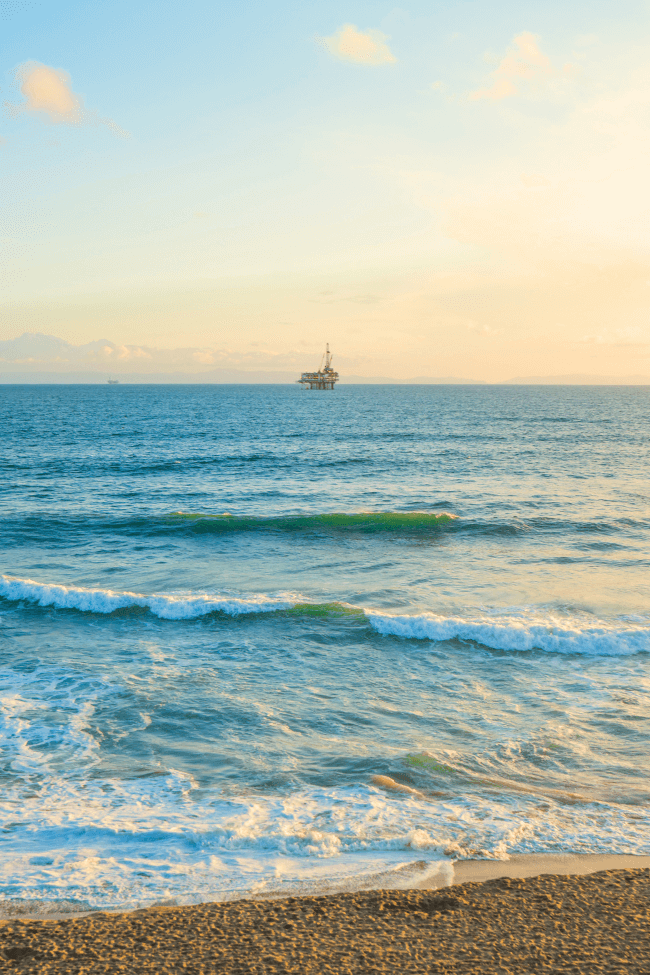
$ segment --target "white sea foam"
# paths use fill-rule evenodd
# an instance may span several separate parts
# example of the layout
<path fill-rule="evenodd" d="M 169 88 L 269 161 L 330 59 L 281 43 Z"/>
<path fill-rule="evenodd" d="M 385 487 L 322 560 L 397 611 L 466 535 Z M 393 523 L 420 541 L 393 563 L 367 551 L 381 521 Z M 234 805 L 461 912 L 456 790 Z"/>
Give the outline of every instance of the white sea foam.
<path fill-rule="evenodd" d="M 40 789 L 9 789 L 0 799 L 0 814 L 12 823 L 20 807 L 20 824 L 13 825 L 11 841 L 0 852 L 0 898 L 74 899 L 96 907 L 133 906 L 164 900 L 184 902 L 276 891 L 291 892 L 304 887 L 327 890 L 377 886 L 377 875 L 382 873 L 381 886 L 406 887 L 439 873 L 448 880 L 450 858 L 508 858 L 509 854 L 557 851 L 643 853 L 650 852 L 650 822 L 647 816 L 606 805 L 573 806 L 526 801 L 509 796 L 462 796 L 445 799 L 387 794 L 384 790 L 360 783 L 356 788 L 308 788 L 288 796 L 251 795 L 231 798 L 201 795 L 187 774 L 170 772 L 167 776 L 135 782 L 77 782 L 59 777 L 43 782 Z"/>
<path fill-rule="evenodd" d="M 296 600 L 257 595 L 246 599 L 200 594 L 179 595 L 173 594 L 156 594 L 148 595 L 127 591 L 116 591 L 99 588 L 90 588 L 44 583 L 1 575 L 0 580 L 0 595 L 9 600 L 34 602 L 41 606 L 48 606 L 104 614 L 109 614 L 121 609 L 140 607 L 147 609 L 154 615 L 163 619 L 178 620 L 195 618 L 218 612 L 233 616 L 252 613 L 270 612 L 290 608 Z"/>
<path fill-rule="evenodd" d="M 427 613 L 419 615 L 391 615 L 367 609 L 366 614 L 371 626 L 379 633 L 407 638 L 440 641 L 455 639 L 474 642 L 490 648 L 509 651 L 524 651 L 539 650 L 567 654 L 583 654 L 597 656 L 618 656 L 650 652 L 650 624 L 634 623 L 621 620 L 609 621 L 553 616 L 540 617 L 523 611 L 516 615 L 478 615 L 474 617 L 450 617 Z"/>
<path fill-rule="evenodd" d="M 574 616 L 525 608 L 507 613 L 496 610 L 464 616 L 443 616 L 431 612 L 409 615 L 394 615 L 370 608 L 330 603 L 326 607 L 341 606 L 366 617 L 370 626 L 379 633 L 403 638 L 437 641 L 457 639 L 504 651 L 524 651 L 539 650 L 556 653 L 601 656 L 621 656 L 650 652 L 650 619 L 597 619 L 586 614 Z M 197 618 L 217 612 L 232 616 L 280 611 L 311 604 L 295 594 L 276 596 L 253 594 L 242 597 L 204 593 L 174 594 L 156 593 L 148 595 L 132 592 L 44 583 L 1 575 L 0 580 L 0 595 L 8 600 L 33 602 L 39 605 L 105 614 L 128 608 L 144 608 L 161 619 L 182 620 Z"/>
<path fill-rule="evenodd" d="M 41 902 L 71 902 L 94 907 L 137 906 L 160 901 L 190 902 L 259 893 L 353 889 L 365 886 L 407 886 L 437 874 L 450 876 L 449 858 L 476 857 L 506 858 L 513 853 L 558 852 L 650 853 L 650 812 L 645 804 L 624 805 L 604 798 L 570 796 L 542 783 L 526 790 L 516 781 L 464 772 L 452 788 L 441 790 L 438 774 L 426 775 L 440 760 L 423 754 L 409 767 L 418 769 L 417 790 L 377 760 L 374 771 L 344 785 L 305 785 L 288 792 L 243 788 L 239 794 L 228 794 L 195 780 L 190 770 L 168 764 L 161 749 L 158 774 L 121 778 L 108 752 L 101 767 L 105 733 L 114 739 L 142 728 L 144 717 L 140 707 L 124 708 L 124 684 L 118 674 L 83 673 L 59 663 L 16 672 L 0 672 L 0 744 L 4 757 L 5 780 L 0 796 L 0 820 L 7 826 L 6 841 L 0 844 L 0 910 L 17 898 Z"/>

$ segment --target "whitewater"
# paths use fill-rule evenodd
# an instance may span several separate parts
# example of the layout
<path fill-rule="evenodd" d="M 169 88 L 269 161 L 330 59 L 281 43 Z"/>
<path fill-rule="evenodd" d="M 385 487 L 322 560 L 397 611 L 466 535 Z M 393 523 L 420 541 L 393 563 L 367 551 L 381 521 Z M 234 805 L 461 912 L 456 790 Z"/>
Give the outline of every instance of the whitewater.
<path fill-rule="evenodd" d="M 457 858 L 506 858 L 517 853 L 650 853 L 650 574 L 649 390 L 644 388 L 346 387 L 319 394 L 286 387 L 0 387 L 0 824 L 0 911 L 56 911 L 191 902 L 260 893 L 408 885 L 434 875 L 450 878 Z"/>
<path fill-rule="evenodd" d="M 222 613 L 228 616 L 279 611 L 300 611 L 306 615 L 335 616 L 342 614 L 363 616 L 377 632 L 406 638 L 440 641 L 457 638 L 495 649 L 524 651 L 537 649 L 560 653 L 583 653 L 595 655 L 614 655 L 632 653 L 650 653 L 650 619 L 608 621 L 557 614 L 545 618 L 537 611 L 524 609 L 514 614 L 499 613 L 471 618 L 443 617 L 432 613 L 400 616 L 382 613 L 370 608 L 333 603 L 325 604 L 311 603 L 298 596 L 288 594 L 275 597 L 265 594 L 252 595 L 247 598 L 230 598 L 213 594 L 144 594 L 39 583 L 32 580 L 0 576 L 0 596 L 11 602 L 25 601 L 47 606 L 93 613 L 110 614 L 122 609 L 143 608 L 162 620 L 188 620 L 214 613 Z"/>

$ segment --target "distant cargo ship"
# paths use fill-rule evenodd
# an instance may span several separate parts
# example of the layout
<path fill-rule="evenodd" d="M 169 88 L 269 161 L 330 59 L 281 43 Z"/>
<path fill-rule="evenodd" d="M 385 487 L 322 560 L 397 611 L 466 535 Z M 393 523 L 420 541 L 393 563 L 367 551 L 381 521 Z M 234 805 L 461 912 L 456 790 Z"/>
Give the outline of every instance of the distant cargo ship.
<path fill-rule="evenodd" d="M 109 378 L 107 381 L 107 383 L 112 385 L 115 384 L 119 384 L 119 380 L 114 378 Z"/>
<path fill-rule="evenodd" d="M 327 344 L 325 353 L 318 372 L 304 372 L 298 382 L 302 385 L 304 389 L 333 389 L 335 384 L 339 378 L 339 374 L 332 369 L 331 365 L 333 357 Z"/>

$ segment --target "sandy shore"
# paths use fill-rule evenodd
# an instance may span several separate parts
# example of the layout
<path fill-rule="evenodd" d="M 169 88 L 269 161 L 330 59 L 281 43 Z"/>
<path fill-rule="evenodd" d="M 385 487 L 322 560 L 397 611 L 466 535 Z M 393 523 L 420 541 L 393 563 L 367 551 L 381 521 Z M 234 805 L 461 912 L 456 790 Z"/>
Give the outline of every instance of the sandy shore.
<path fill-rule="evenodd" d="M 294 973 L 307 975 L 361 973 L 419 973 L 512 973 L 518 975 L 531 972 L 638 975 L 650 974 L 650 868 L 609 870 L 580 875 L 545 874 L 526 878 L 504 877 L 431 890 L 381 890 L 273 900 L 248 900 L 184 907 L 167 907 L 117 914 L 97 913 L 65 920 L 7 920 L 0 922 L 0 971 L 32 975 L 93 975 L 194 973 L 200 975 L 219 973 Z"/>
<path fill-rule="evenodd" d="M 454 883 L 482 881 L 503 877 L 522 878 L 536 876 L 541 874 L 582 875 L 606 870 L 650 868 L 650 856 L 611 854 L 532 854 L 528 855 L 513 855 L 507 860 L 463 860 L 454 862 Z"/>

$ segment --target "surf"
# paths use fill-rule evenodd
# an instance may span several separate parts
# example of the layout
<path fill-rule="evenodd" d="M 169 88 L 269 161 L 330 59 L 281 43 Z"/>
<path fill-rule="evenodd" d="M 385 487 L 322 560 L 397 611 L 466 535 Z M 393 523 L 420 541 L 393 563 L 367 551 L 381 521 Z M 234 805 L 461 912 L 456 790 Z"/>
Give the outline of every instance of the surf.
<path fill-rule="evenodd" d="M 370 626 L 380 634 L 409 639 L 441 642 L 456 640 L 472 643 L 494 650 L 516 652 L 542 651 L 565 654 L 579 654 L 597 656 L 618 656 L 650 652 L 650 626 L 648 622 L 636 623 L 623 620 L 606 621 L 582 617 L 574 618 L 557 615 L 539 616 L 526 611 L 509 614 L 479 615 L 472 617 L 443 616 L 432 613 L 413 615 L 393 615 L 371 610 L 365 610 Z"/>
<path fill-rule="evenodd" d="M 357 606 L 340 601 L 314 602 L 299 594 L 286 593 L 274 595 L 259 593 L 238 596 L 208 593 L 143 593 L 42 582 L 1 575 L 0 580 L 0 598 L 10 602 L 24 602 L 59 609 L 106 615 L 139 608 L 162 620 L 174 621 L 189 620 L 214 615 L 237 617 L 256 614 L 284 614 L 287 618 L 300 617 L 327 625 L 328 619 L 341 617 L 363 622 L 379 636 L 433 643 L 448 643 L 452 641 L 504 652 L 542 652 L 599 656 L 623 656 L 650 652 L 650 620 L 621 618 L 604 620 L 585 615 L 569 615 L 526 608 L 508 612 L 495 611 L 465 616 L 448 616 L 429 612 L 399 615 L 364 606 Z"/>
<path fill-rule="evenodd" d="M 44 607 L 52 607 L 99 614 L 111 614 L 124 609 L 141 608 L 162 619 L 171 620 L 190 619 L 216 613 L 221 613 L 230 616 L 274 611 L 292 608 L 294 601 L 261 595 L 245 599 L 234 597 L 219 597 L 206 594 L 191 595 L 155 594 L 147 595 L 130 591 L 117 591 L 99 588 L 95 589 L 61 584 L 40 583 L 30 579 L 18 579 L 2 575 L 0 579 L 0 596 L 9 601 L 26 601 Z"/>

